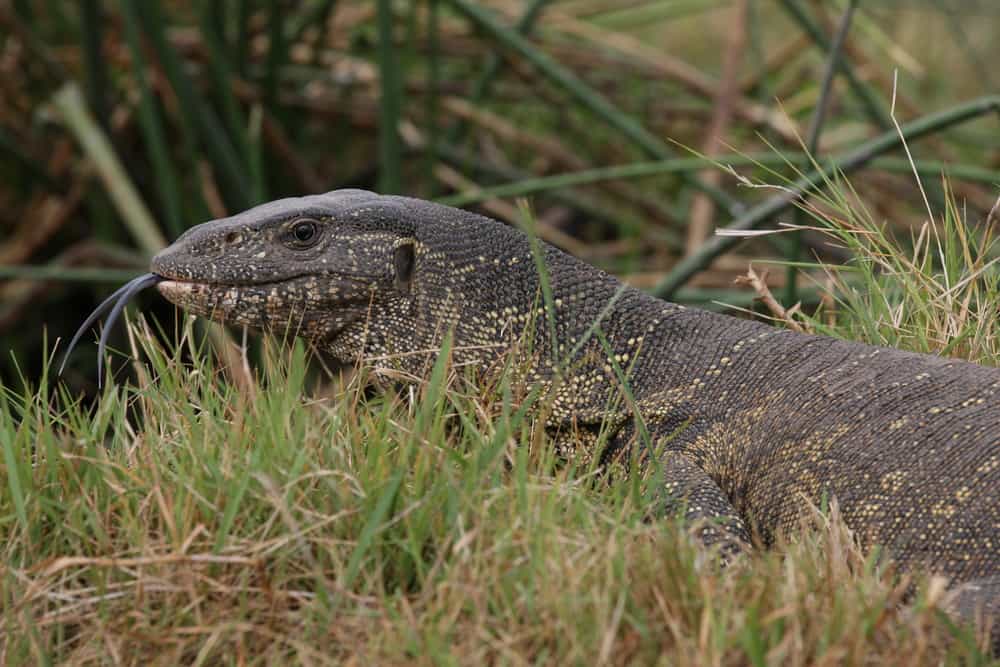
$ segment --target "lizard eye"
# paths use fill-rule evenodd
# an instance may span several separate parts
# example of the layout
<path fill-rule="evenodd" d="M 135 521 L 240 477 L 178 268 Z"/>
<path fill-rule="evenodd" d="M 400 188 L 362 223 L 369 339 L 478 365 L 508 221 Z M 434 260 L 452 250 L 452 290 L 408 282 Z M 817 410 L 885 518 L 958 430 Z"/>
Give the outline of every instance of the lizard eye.
<path fill-rule="evenodd" d="M 294 248 L 303 249 L 311 246 L 320 238 L 320 229 L 318 224 L 315 220 L 309 219 L 301 219 L 294 222 L 289 228 L 288 245 Z"/>

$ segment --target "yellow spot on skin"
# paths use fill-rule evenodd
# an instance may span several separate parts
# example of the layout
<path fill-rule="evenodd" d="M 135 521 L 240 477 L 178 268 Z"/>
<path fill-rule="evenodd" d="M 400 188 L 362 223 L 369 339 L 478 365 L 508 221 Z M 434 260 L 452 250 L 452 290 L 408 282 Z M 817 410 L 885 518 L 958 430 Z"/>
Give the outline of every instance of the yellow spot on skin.
<path fill-rule="evenodd" d="M 953 516 L 957 513 L 957 508 L 953 505 L 947 503 L 943 501 L 939 501 L 931 507 L 931 515 L 934 516 L 949 518 Z M 928 523 L 926 527 L 931 528 L 934 524 Z"/>
<path fill-rule="evenodd" d="M 983 474 L 987 474 L 997 469 L 1000 465 L 1000 457 L 993 456 L 983 464 L 977 468 L 977 472 Z"/>

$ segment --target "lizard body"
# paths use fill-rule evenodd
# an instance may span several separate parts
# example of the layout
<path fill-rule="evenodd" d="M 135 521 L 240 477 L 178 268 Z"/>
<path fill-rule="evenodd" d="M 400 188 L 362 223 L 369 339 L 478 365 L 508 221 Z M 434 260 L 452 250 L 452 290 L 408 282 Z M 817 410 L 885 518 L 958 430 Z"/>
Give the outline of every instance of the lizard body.
<path fill-rule="evenodd" d="M 534 248 L 526 235 L 488 218 L 419 200 L 346 189 L 322 195 L 282 200 L 192 228 L 152 260 L 163 296 L 189 312 L 233 323 L 299 333 L 346 362 L 359 359 L 421 376 L 447 333 L 452 331 L 456 363 L 490 364 L 524 336 L 534 353 L 528 380 L 552 388 L 546 425 L 554 431 L 612 429 L 607 449 L 589 454 L 609 461 L 636 446 L 639 416 L 658 450 L 667 509 L 682 509 L 693 522 L 703 519 L 700 538 L 734 552 L 744 549 L 754 531 L 766 545 L 780 533 L 798 528 L 810 505 L 836 497 L 845 520 L 865 545 L 882 545 L 904 566 L 923 566 L 968 587 L 959 605 L 1000 614 L 1000 370 L 965 362 L 782 330 L 762 324 L 675 305 L 622 285 L 616 278 L 541 242 Z M 549 302 L 536 263 L 543 256 L 552 295 Z M 635 401 L 615 400 L 624 374 Z"/>

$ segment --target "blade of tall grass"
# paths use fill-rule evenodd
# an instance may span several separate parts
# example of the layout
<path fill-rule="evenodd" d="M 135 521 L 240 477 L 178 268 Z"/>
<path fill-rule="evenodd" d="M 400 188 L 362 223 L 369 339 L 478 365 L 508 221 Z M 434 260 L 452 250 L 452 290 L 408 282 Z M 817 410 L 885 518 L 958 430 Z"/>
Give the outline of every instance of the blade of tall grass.
<path fill-rule="evenodd" d="M 289 18 L 289 25 L 286 33 L 288 43 L 295 44 L 302 40 L 307 29 L 311 27 L 317 28 L 318 33 L 316 43 L 319 48 L 323 46 L 327 29 L 327 25 L 330 17 L 337 5 L 337 0 L 315 0 Z"/>
<path fill-rule="evenodd" d="M 627 137 L 635 145 L 652 157 L 659 159 L 669 159 L 673 154 L 663 143 L 629 115 L 623 113 L 598 92 L 588 86 L 571 72 L 535 47 L 521 35 L 503 26 L 485 10 L 467 0 L 449 0 L 453 7 L 505 47 L 517 53 L 528 61 L 550 80 L 565 90 L 582 106 Z M 721 207 L 734 217 L 743 212 L 743 205 L 718 188 L 708 186 L 691 174 L 682 176 L 685 183 L 709 196 Z M 674 215 L 678 219 L 684 219 L 684 215 Z"/>
<path fill-rule="evenodd" d="M 133 4 L 170 83 L 180 102 L 179 108 L 185 130 L 200 138 L 216 170 L 220 175 L 232 207 L 241 210 L 251 206 L 250 187 L 245 177 L 243 165 L 238 154 L 214 112 L 197 93 L 184 68 L 182 57 L 170 43 L 166 34 L 167 21 L 159 2 L 137 2 L 133 0 L 125 0 Z"/>
<path fill-rule="evenodd" d="M 360 570 L 364 560 L 370 551 L 377 533 L 384 525 L 399 492 L 406 470 L 401 467 L 394 472 L 392 476 L 385 484 L 358 537 L 356 545 L 352 552 L 342 579 L 343 589 L 350 590 Z"/>
<path fill-rule="evenodd" d="M 262 94 L 265 107 L 278 121 L 283 126 L 287 126 L 279 96 L 280 80 L 280 72 L 288 61 L 288 43 L 286 39 L 285 26 L 286 11 L 281 0 L 269 0 L 268 9 L 268 47 L 266 59 Z"/>
<path fill-rule="evenodd" d="M 846 58 L 839 58 L 838 63 L 854 94 L 858 98 L 870 119 L 879 129 L 886 130 L 892 128 L 894 123 L 890 109 L 885 108 L 878 95 L 873 88 L 860 80 L 851 61 Z M 830 40 L 809 13 L 802 5 L 800 0 L 782 0 L 782 5 L 786 11 L 802 28 L 819 49 L 828 53 L 832 52 Z M 928 193 L 935 206 L 942 209 L 945 205 L 945 201 L 936 187 Z"/>
<path fill-rule="evenodd" d="M 90 282 L 123 283 L 135 277 L 139 271 L 120 270 L 114 269 L 27 265 L 0 265 L 0 278 L 8 278 L 38 280 L 48 280 L 78 282 Z"/>
<path fill-rule="evenodd" d="M 883 130 L 891 129 L 892 125 L 888 111 L 877 96 L 858 76 L 850 62 L 845 59 L 838 59 L 837 66 L 848 80 L 849 85 L 868 115 L 871 122 Z M 822 52 L 831 53 L 831 44 L 830 40 L 808 12 L 798 0 L 779 0 L 781 4 L 789 15 L 809 36 Z"/>
<path fill-rule="evenodd" d="M 260 104 L 255 104 L 251 107 L 248 121 L 247 138 L 249 155 L 248 168 L 252 190 L 252 199 L 258 202 L 267 200 L 267 187 L 265 170 L 263 165 L 264 159 L 263 133 L 264 109 Z"/>
<path fill-rule="evenodd" d="M 440 23 L 440 0 L 428 0 L 425 38 L 427 45 L 426 68 L 427 91 L 424 108 L 427 127 L 427 137 L 424 163 L 427 173 L 432 173 L 438 162 L 441 137 L 439 117 L 440 112 L 441 82 Z M 432 198 L 438 193 L 437 182 L 429 184 L 427 197 Z"/>
<path fill-rule="evenodd" d="M 696 14 L 714 11 L 731 5 L 731 0 L 654 0 L 650 2 L 645 2 L 637 6 L 620 9 L 609 7 L 610 11 L 604 12 L 594 18 L 595 23 L 615 30 L 624 32 L 657 23 L 689 17 Z"/>
<path fill-rule="evenodd" d="M 254 0 L 236 0 L 236 10 L 233 14 L 236 23 L 235 30 L 235 55 L 234 60 L 237 71 L 241 77 L 246 78 L 251 60 L 248 56 L 251 41 L 250 20 L 253 10 Z"/>
<path fill-rule="evenodd" d="M 83 0 L 80 4 L 81 27 L 80 32 L 86 75 L 86 97 L 91 108 L 99 123 L 107 130 L 108 119 L 106 62 L 102 52 L 104 20 L 101 15 L 101 3 L 97 0 Z"/>
<path fill-rule="evenodd" d="M 185 229 L 182 202 L 177 176 L 167 145 L 166 134 L 155 96 L 147 78 L 147 65 L 142 47 L 139 23 L 133 3 L 124 1 L 121 5 L 125 36 L 128 44 L 132 61 L 132 71 L 139 89 L 139 100 L 138 117 L 153 168 L 161 207 L 165 214 L 167 230 L 173 239 Z M 201 207 L 207 214 L 207 207 L 202 203 Z"/>
<path fill-rule="evenodd" d="M 589 194 L 581 192 L 566 193 L 555 190 L 550 193 L 553 199 L 585 214 L 595 221 L 602 221 L 628 234 L 642 228 L 644 221 L 626 209 L 613 209 Z M 474 154 L 443 142 L 438 151 L 443 158 L 469 172 L 481 172 L 489 175 L 495 179 L 504 179 L 510 181 L 525 181 L 533 178 L 527 173 L 511 167 L 484 161 Z M 673 230 L 663 227 L 662 232 L 668 249 L 680 248 L 680 236 Z"/>
<path fill-rule="evenodd" d="M 207 11 L 207 16 L 203 16 L 203 25 L 210 32 L 217 37 L 220 42 L 224 45 L 226 41 L 226 31 L 229 24 L 229 11 L 230 7 L 228 2 L 213 2 L 203 2 L 201 9 L 204 15 Z"/>
<path fill-rule="evenodd" d="M 850 0 L 847 8 L 844 12 L 829 51 L 819 96 L 807 133 L 806 142 L 806 154 L 814 160 L 819 156 L 819 142 L 828 107 L 835 73 L 839 68 L 839 62 L 843 45 L 846 39 L 857 4 L 856 0 Z M 785 298 L 787 303 L 795 303 L 797 293 L 797 269 L 790 265 L 787 270 Z M 795 232 L 793 236 L 790 252 L 785 259 L 790 262 L 797 262 L 801 256 L 803 243 L 802 232 Z M 801 165 L 801 170 L 808 170 L 811 160 L 805 159 Z M 801 225 L 801 211 L 796 212 L 796 223 Z"/>
<path fill-rule="evenodd" d="M 805 152 L 786 152 L 779 155 L 774 153 L 722 154 L 711 157 L 674 158 L 667 160 L 626 164 L 524 179 L 441 197 L 435 201 L 451 206 L 464 207 L 494 198 L 512 198 L 596 183 L 607 180 L 641 178 L 704 169 L 710 162 L 734 168 L 752 166 L 784 167 L 790 162 L 800 162 L 808 158 Z M 941 161 L 923 160 L 916 163 L 917 173 L 922 176 L 937 177 L 946 172 L 950 179 L 991 184 L 1000 183 L 1000 171 L 971 165 L 953 164 Z M 914 171 L 909 160 L 894 158 L 876 158 L 866 166 L 871 169 L 910 174 Z M 834 167 L 837 157 L 817 160 L 828 171 Z"/>
<path fill-rule="evenodd" d="M 875 157 L 900 146 L 903 140 L 911 141 L 990 113 L 1000 113 L 1000 95 L 991 95 L 978 98 L 920 118 L 904 125 L 899 133 L 894 129 L 888 130 L 839 159 L 832 161 L 827 169 L 815 169 L 787 186 L 786 192 L 757 205 L 725 228 L 734 231 L 755 229 L 794 204 L 803 195 L 827 186 L 831 171 L 847 175 L 867 164 Z M 737 236 L 715 236 L 695 253 L 681 260 L 652 291 L 658 296 L 667 298 L 696 273 L 707 266 L 717 257 L 743 241 Z"/>
<path fill-rule="evenodd" d="M 25 431 L 15 426 L 16 422 L 12 414 L 5 393 L 0 398 L 0 447 L 3 451 L 3 458 L 6 471 L 6 481 L 5 486 L 10 496 L 23 535 L 30 536 L 31 532 L 31 526 L 28 519 L 25 496 L 25 488 L 30 478 L 22 469 L 25 462 L 30 460 L 30 453 L 22 449 L 24 438 L 18 436 Z"/>
<path fill-rule="evenodd" d="M 544 316 L 544 323 L 548 333 L 551 358 L 553 363 L 560 361 L 558 357 L 559 343 L 556 330 L 556 310 L 550 277 L 543 250 L 536 230 L 537 222 L 527 201 L 520 198 L 517 203 L 520 216 L 520 224 L 523 231 L 528 235 L 531 254 L 534 262 L 540 286 Z M 562 372 L 562 368 L 557 364 L 557 372 Z"/>
<path fill-rule="evenodd" d="M 487 99 L 491 91 L 493 82 L 501 71 L 502 60 L 499 53 L 491 52 L 487 57 L 483 70 L 473 85 L 469 101 L 474 104 L 479 104 Z M 523 13 L 514 25 L 513 30 L 518 34 L 526 36 L 530 34 L 545 5 L 551 0 L 530 0 Z M 450 128 L 446 138 L 448 142 L 454 144 L 460 144 L 464 141 L 469 125 L 468 119 L 461 118 Z"/>
<path fill-rule="evenodd" d="M 208 64 L 213 82 L 213 91 L 218 97 L 230 135 L 235 138 L 238 150 L 241 154 L 244 161 L 249 159 L 249 151 L 246 134 L 248 125 L 232 89 L 233 75 L 225 45 L 224 33 L 219 31 L 219 16 L 214 8 L 221 3 L 208 2 L 202 7 L 200 19 L 202 40 L 206 47 Z"/>
<path fill-rule="evenodd" d="M 129 178 L 106 136 L 91 115 L 77 85 L 71 81 L 62 87 L 53 98 L 53 103 L 68 128 L 93 163 L 118 211 L 138 245 L 148 254 L 154 254 L 166 245 L 165 240 L 142 199 Z"/>
<path fill-rule="evenodd" d="M 379 191 L 384 194 L 392 194 L 401 192 L 401 175 L 400 171 L 402 154 L 399 133 L 399 124 L 402 108 L 402 83 L 400 69 L 393 38 L 393 16 L 391 0 L 378 0 L 377 7 L 378 46 L 377 53 L 380 78 L 378 149 L 379 159 Z"/>

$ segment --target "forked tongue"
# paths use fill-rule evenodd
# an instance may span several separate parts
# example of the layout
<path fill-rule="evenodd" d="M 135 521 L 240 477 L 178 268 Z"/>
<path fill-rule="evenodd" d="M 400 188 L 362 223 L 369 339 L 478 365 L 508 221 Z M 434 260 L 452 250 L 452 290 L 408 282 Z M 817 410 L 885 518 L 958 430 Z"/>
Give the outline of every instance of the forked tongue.
<path fill-rule="evenodd" d="M 153 273 L 147 273 L 133 279 L 117 290 L 99 305 L 89 316 L 80 327 L 72 338 L 66 351 L 58 372 L 60 376 L 70 355 L 82 336 L 99 317 L 111 307 L 111 311 L 106 321 L 100 337 L 98 349 L 98 386 L 101 386 L 103 379 L 103 361 L 108 340 L 109 332 L 129 301 L 138 293 L 166 279 Z"/>

